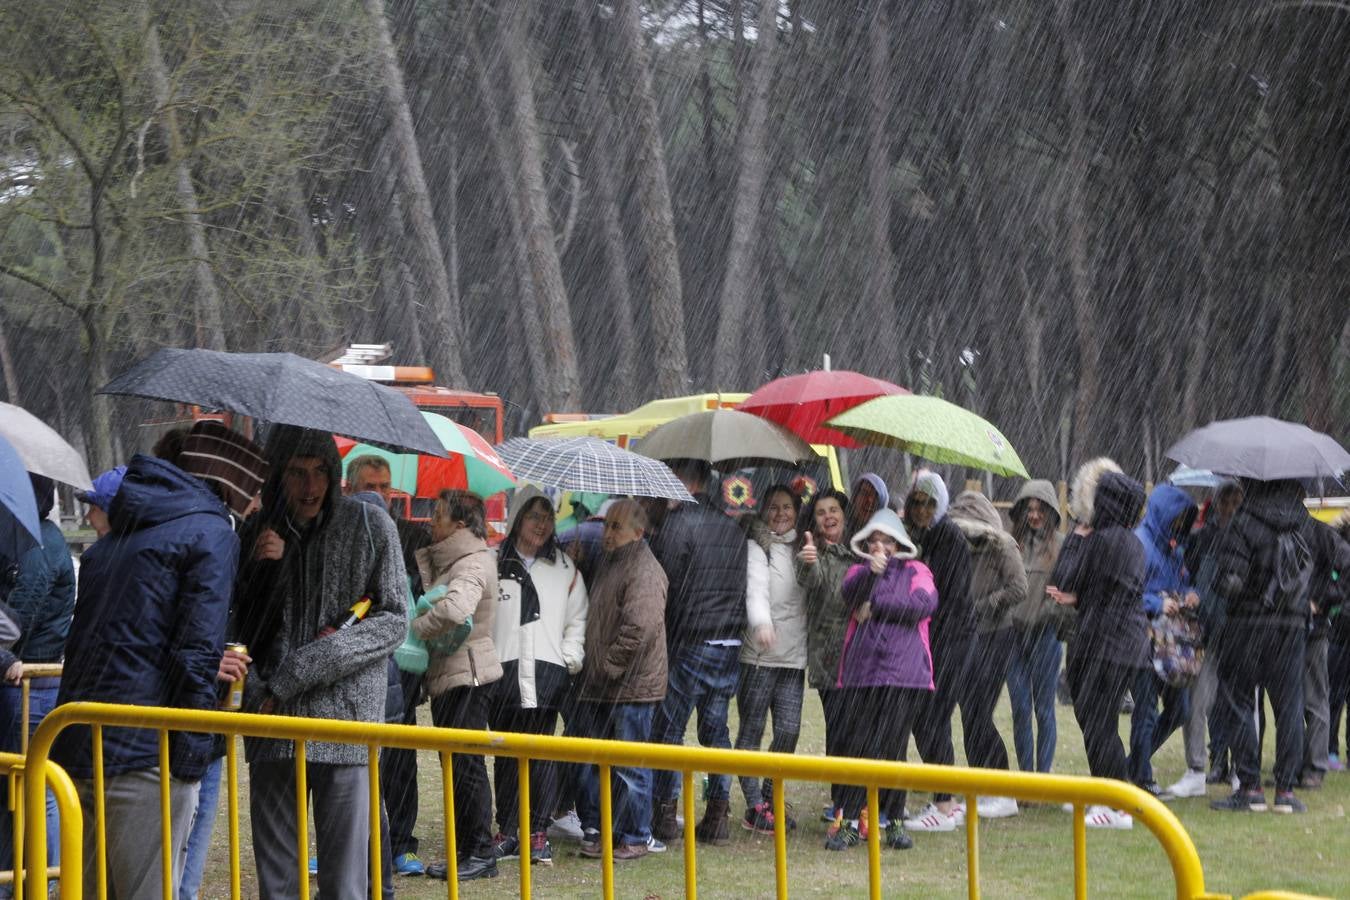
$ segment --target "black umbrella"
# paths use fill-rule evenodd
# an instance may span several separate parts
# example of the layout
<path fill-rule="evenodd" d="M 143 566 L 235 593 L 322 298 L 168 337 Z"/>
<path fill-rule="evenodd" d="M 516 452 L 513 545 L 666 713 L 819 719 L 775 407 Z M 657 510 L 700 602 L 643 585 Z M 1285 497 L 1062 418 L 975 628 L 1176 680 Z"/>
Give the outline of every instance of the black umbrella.
<path fill-rule="evenodd" d="M 191 404 L 214 410 L 226 410 L 262 420 L 330 432 L 396 450 L 409 450 L 442 458 L 447 455 L 443 445 L 409 398 L 389 387 L 289 353 L 234 353 L 197 349 L 163 349 L 117 376 L 97 393 L 123 395 Z"/>
<path fill-rule="evenodd" d="M 1251 417 L 1239 419 L 1217 421 L 1189 433 L 1166 451 L 1168 457 L 1196 469 L 1205 469 L 1231 476 L 1262 480 L 1339 478 L 1342 472 L 1350 469 L 1350 454 L 1333 438 L 1302 425 L 1266 417 Z"/>

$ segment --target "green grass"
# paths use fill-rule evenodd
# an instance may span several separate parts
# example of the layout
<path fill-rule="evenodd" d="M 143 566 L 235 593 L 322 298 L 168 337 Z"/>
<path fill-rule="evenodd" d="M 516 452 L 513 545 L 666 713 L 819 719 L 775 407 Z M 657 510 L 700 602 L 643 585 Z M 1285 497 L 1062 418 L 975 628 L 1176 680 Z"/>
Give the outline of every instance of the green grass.
<path fill-rule="evenodd" d="M 1191 833 L 1204 866 L 1208 891 L 1239 896 L 1262 889 L 1282 889 L 1335 897 L 1350 895 L 1350 827 L 1344 810 L 1350 798 L 1350 774 L 1331 773 L 1323 790 L 1301 794 L 1310 809 L 1305 816 L 1211 812 L 1206 798 L 1177 801 L 1170 805 Z M 1056 808 L 1035 808 L 1012 819 L 980 823 L 981 896 L 992 898 L 1072 896 L 1072 818 Z M 789 884 L 792 896 L 866 897 L 867 863 L 865 846 L 841 853 L 825 852 L 819 811 L 828 798 L 827 785 L 791 782 L 787 792 L 801 826 L 788 840 Z M 1089 885 L 1091 896 L 1155 898 L 1174 895 L 1171 871 L 1160 845 L 1142 824 L 1127 832 L 1088 833 Z M 914 836 L 916 846 L 906 853 L 882 849 L 883 896 L 963 897 L 966 889 L 965 837 L 960 829 L 954 833 Z M 738 788 L 733 785 L 732 844 L 723 848 L 698 847 L 698 885 L 700 897 L 774 897 L 773 841 L 740 829 L 736 821 L 743 810 Z M 675 898 L 684 896 L 683 853 L 677 843 L 666 854 L 616 866 L 616 898 Z M 536 898 L 593 897 L 600 896 L 600 864 L 577 855 L 575 844 L 554 845 L 555 866 L 531 869 Z M 422 809 L 417 829 L 426 861 L 440 859 L 443 838 L 438 765 L 433 754 L 423 754 L 419 768 Z M 1080 732 L 1068 707 L 1060 707 L 1056 772 L 1087 774 Z M 223 801 L 202 897 L 228 897 L 227 845 Z M 466 883 L 460 895 L 473 898 L 519 897 L 518 863 L 502 863 L 498 879 Z M 818 699 L 808 691 L 799 753 L 823 753 L 823 730 Z M 1185 770 L 1179 733 L 1154 759 L 1158 780 L 1167 785 Z M 399 878 L 396 886 L 399 897 L 446 897 L 446 884 L 418 878 Z M 246 811 L 240 824 L 244 835 L 244 896 L 255 896 Z M 1005 699 L 999 710 L 1000 729 L 1012 754 L 1010 714 Z M 1273 735 L 1268 735 L 1265 760 L 1273 761 Z M 1128 718 L 1121 717 L 1122 734 L 1128 732 Z"/>

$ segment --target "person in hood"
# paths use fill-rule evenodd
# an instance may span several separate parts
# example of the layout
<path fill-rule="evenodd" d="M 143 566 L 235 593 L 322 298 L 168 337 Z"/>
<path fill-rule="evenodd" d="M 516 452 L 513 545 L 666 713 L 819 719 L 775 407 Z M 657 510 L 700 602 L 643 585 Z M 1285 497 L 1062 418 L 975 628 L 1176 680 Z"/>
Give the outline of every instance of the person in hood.
<path fill-rule="evenodd" d="M 988 498 L 977 491 L 964 491 L 951 506 L 948 514 L 961 530 L 970 548 L 972 563 L 971 591 L 977 617 L 974 657 L 979 663 L 970 666 L 961 712 L 967 763 L 972 766 L 1005 770 L 1009 768 L 1006 746 L 994 723 L 994 713 L 1005 682 L 1015 642 L 1011 611 L 1027 597 L 1027 578 L 1015 540 L 1004 530 L 1000 516 Z M 986 818 L 1003 818 L 1018 814 L 1017 801 L 1010 797 L 980 797 L 977 814 Z"/>
<path fill-rule="evenodd" d="M 847 716 L 837 685 L 838 665 L 850 616 L 842 594 L 843 579 L 854 559 L 844 535 L 849 498 L 838 490 L 825 490 L 816 494 L 803 516 L 804 530 L 801 547 L 796 554 L 796 580 L 803 590 L 807 635 L 807 676 L 809 685 L 818 692 L 824 718 L 825 754 L 832 757 L 839 754 Z M 831 803 L 825 809 L 823 818 L 833 822 L 841 805 L 838 789 L 832 789 Z"/>
<path fill-rule="evenodd" d="M 1240 786 L 1230 796 L 1211 803 L 1214 809 L 1234 811 L 1265 811 L 1267 805 L 1261 781 L 1261 749 L 1257 731 L 1255 701 L 1258 688 L 1264 688 L 1276 716 L 1275 811 L 1289 813 L 1307 811 L 1293 791 L 1298 784 L 1304 751 L 1303 685 L 1310 613 L 1307 581 L 1312 568 L 1312 520 L 1303 504 L 1303 486 L 1296 480 L 1266 481 L 1244 481 L 1244 501 L 1218 542 L 1215 581 L 1219 594 L 1227 600 L 1228 619 L 1219 653 L 1220 700 L 1227 708 L 1232 731 L 1230 745 Z"/>
<path fill-rule="evenodd" d="M 388 686 L 386 661 L 406 636 L 408 586 L 397 533 L 390 517 L 362 501 L 342 496 L 340 461 L 332 434 L 278 425 L 269 436 L 267 450 L 273 473 L 263 488 L 261 507 L 240 536 L 246 555 L 238 589 L 236 632 L 254 660 L 245 688 L 244 709 L 261 713 L 379 723 L 385 720 Z M 369 878 L 370 817 L 366 746 L 309 741 L 305 779 L 313 801 L 321 894 L 333 898 L 364 898 Z M 293 848 L 296 825 L 294 742 L 251 737 L 244 742 L 250 769 L 250 810 L 259 894 L 265 898 L 294 896 L 299 889 Z M 365 598 L 370 602 L 365 617 L 349 624 L 354 607 Z"/>
<path fill-rule="evenodd" d="M 515 491 L 510 508 L 507 537 L 496 551 L 499 601 L 493 625 L 493 642 L 505 674 L 490 687 L 488 726 L 497 731 L 553 735 L 573 677 L 582 672 L 588 601 L 586 584 L 573 560 L 559 547 L 554 534 L 555 511 L 549 499 L 537 488 L 529 484 Z M 560 764 L 540 759 L 530 764 L 531 843 L 529 851 L 532 864 L 552 866 L 552 852 L 546 833 L 557 798 Z M 519 784 L 518 763 L 513 757 L 498 757 L 493 764 L 498 832 L 494 842 L 497 859 L 517 859 L 523 850 L 518 839 Z"/>
<path fill-rule="evenodd" d="M 760 750 L 767 718 L 772 711 L 773 733 L 770 752 L 794 753 L 799 738 L 807 651 L 807 635 L 804 591 L 796 579 L 795 562 L 798 540 L 795 525 L 801 501 L 787 485 L 773 485 L 764 492 L 760 515 L 747 517 L 747 580 L 746 599 L 748 626 L 741 649 L 737 704 L 739 723 L 735 749 Z M 769 835 L 774 831 L 773 780 L 742 776 L 740 782 L 746 805 L 743 827 Z M 786 823 L 789 830 L 796 825 L 790 820 Z"/>
<path fill-rule="evenodd" d="M 935 686 L 914 726 L 915 743 L 922 760 L 928 764 L 954 765 L 955 755 L 951 731 L 951 719 L 963 693 L 975 641 L 976 617 L 971 595 L 972 564 L 969 546 L 960 528 L 948 516 L 949 496 L 946 484 L 936 472 L 924 469 L 915 471 L 912 486 L 904 502 L 904 520 L 909 536 L 919 550 L 919 558 L 932 572 L 938 596 L 938 608 L 933 615 L 930 632 Z M 964 808 L 954 803 L 950 794 L 936 793 L 926 807 L 904 824 L 913 831 L 952 831 L 963 820 Z"/>
<path fill-rule="evenodd" d="M 1186 565 L 1200 599 L 1199 616 L 1205 638 L 1206 654 L 1198 676 L 1190 688 L 1189 714 L 1182 731 L 1188 772 L 1167 791 L 1178 797 L 1204 796 L 1206 784 L 1237 784 L 1229 759 L 1228 736 L 1231 732 L 1225 705 L 1214 703 L 1218 690 L 1218 661 L 1226 620 L 1226 603 L 1215 591 L 1216 553 L 1219 538 L 1232 520 L 1243 499 L 1242 487 L 1235 479 L 1225 479 L 1218 486 L 1202 511 L 1203 524 L 1191 534 L 1185 548 Z M 1206 747 L 1206 729 L 1210 734 Z"/>
<path fill-rule="evenodd" d="M 851 616 L 836 679 L 850 715 L 840 750 L 841 756 L 905 761 L 911 732 L 924 700 L 933 691 L 933 667 L 928 624 L 939 603 L 930 570 L 916 559 L 918 552 L 895 511 L 882 508 L 854 535 L 850 548 L 865 561 L 849 567 L 842 589 Z M 865 819 L 874 827 L 883 813 L 888 819 L 885 844 L 893 849 L 910 849 L 912 841 L 902 828 L 905 791 L 882 790 L 879 795 L 880 810 L 865 814 L 866 791 L 862 786 L 844 785 L 839 790 L 843 802 L 836 823 L 827 830 L 826 850 L 843 850 L 863 840 L 860 827 L 852 823 Z"/>
<path fill-rule="evenodd" d="M 672 508 L 650 545 L 667 576 L 666 627 L 669 687 L 652 720 L 653 743 L 682 744 L 690 716 L 698 708 L 698 739 L 702 746 L 732 748 L 728 722 L 730 702 L 737 688 L 741 639 L 747 622 L 745 600 L 746 546 L 743 533 L 732 518 L 714 508 L 707 489 L 711 473 L 707 463 L 693 460 L 674 461 L 671 468 L 697 502 Z M 696 839 L 718 846 L 728 842 L 730 776 L 713 774 L 703 818 L 695 830 Z M 677 840 L 683 833 L 677 824 L 678 786 L 676 773 L 661 769 L 654 773 L 655 837 L 662 841 Z"/>
<path fill-rule="evenodd" d="M 1169 483 L 1157 486 L 1148 500 L 1143 521 L 1134 531 L 1144 549 L 1146 565 L 1143 599 L 1145 614 L 1150 620 L 1196 614 L 1200 602 L 1185 563 L 1184 545 L 1198 512 L 1197 504 L 1183 491 Z M 1177 728 L 1181 727 L 1188 715 L 1189 693 L 1188 688 L 1169 685 L 1155 673 L 1150 652 L 1149 664 L 1140 670 L 1132 687 L 1134 706 L 1131 719 L 1130 746 L 1131 777 L 1136 785 L 1157 796 L 1165 795 L 1153 776 L 1151 758 Z M 1161 699 L 1162 713 L 1157 709 Z M 1203 795 L 1203 781 L 1199 783 Z"/>
<path fill-rule="evenodd" d="M 492 636 L 500 597 L 496 561 L 486 542 L 486 513 L 482 499 L 464 490 L 445 490 L 437 497 L 432 518 L 433 545 L 417 552 L 417 559 L 428 593 L 418 600 L 418 614 L 410 626 L 416 636 L 429 643 L 430 660 L 425 681 L 431 700 L 432 721 L 436 726 L 480 730 L 487 729 L 491 685 L 502 678 L 503 672 Z M 483 755 L 456 753 L 453 757 L 454 808 L 458 881 L 496 877 L 498 870 L 491 829 L 492 802 Z M 425 868 L 429 878 L 448 879 L 448 863 L 434 863 Z M 458 646 L 433 643 L 459 637 Z"/>
<path fill-rule="evenodd" d="M 241 550 L 230 516 L 243 514 L 267 471 L 256 445 L 222 427 L 197 443 L 210 453 L 173 463 L 139 454 L 132 459 L 109 509 L 110 533 L 84 551 L 79 575 L 78 598 L 65 647 L 65 666 L 56 702 L 92 701 L 200 710 L 216 709 L 230 603 Z M 175 883 L 181 878 L 185 843 L 197 808 L 199 785 L 214 755 L 212 736 L 172 730 L 169 736 L 169 772 L 160 772 L 160 733 L 145 729 L 103 728 L 104 816 L 106 827 L 106 872 L 111 896 L 162 896 L 161 778 L 167 778 Z M 57 735 L 51 756 L 76 780 L 85 816 L 85 880 L 92 885 L 97 874 L 92 740 L 89 727 L 74 726 Z"/>
<path fill-rule="evenodd" d="M 1344 591 L 1341 580 L 1350 577 L 1350 547 L 1330 524 L 1319 521 L 1313 521 L 1311 548 L 1313 563 L 1310 585 L 1310 611 L 1313 624 L 1308 636 L 1304 683 L 1305 748 L 1300 787 L 1319 790 L 1330 767 L 1330 707 L 1329 658 L 1330 610 L 1342 604 Z"/>
<path fill-rule="evenodd" d="M 1350 718 L 1344 717 L 1347 700 L 1350 695 L 1350 566 L 1336 571 L 1336 587 L 1333 597 L 1328 599 L 1329 641 L 1328 653 L 1329 707 L 1329 737 L 1328 770 L 1344 771 L 1346 757 L 1341 756 L 1342 720 L 1346 721 L 1347 750 L 1350 751 Z M 1342 514 L 1333 527 L 1343 542 L 1350 545 L 1350 514 Z"/>
<path fill-rule="evenodd" d="M 97 537 L 101 538 L 109 532 L 110 528 L 108 517 L 108 511 L 125 475 L 126 466 L 117 466 L 100 474 L 94 478 L 90 490 L 77 492 L 75 497 L 87 506 L 86 516 Z"/>
<path fill-rule="evenodd" d="M 1046 773 L 1052 770 L 1057 740 L 1055 698 L 1057 677 L 1060 668 L 1061 646 L 1057 636 L 1058 608 L 1045 591 L 1065 537 L 1059 532 L 1059 502 L 1053 485 L 1047 480 L 1031 480 L 1022 487 L 1010 510 L 1011 533 L 1018 546 L 1027 578 L 1027 597 L 1011 609 L 1015 640 L 1007 681 L 1013 720 L 1014 743 L 1019 770 Z"/>
<path fill-rule="evenodd" d="M 1149 638 L 1142 599 L 1145 571 L 1144 548 L 1132 532 L 1146 498 L 1141 484 L 1122 474 L 1107 471 L 1097 481 L 1089 530 L 1066 563 L 1063 553 L 1054 575 L 1058 583 L 1046 587 L 1055 602 L 1078 609 L 1077 628 L 1068 646 L 1067 665 L 1075 715 L 1082 731 L 1091 775 L 1129 781 L 1128 760 L 1118 732 L 1118 713 L 1125 690 L 1148 660 Z M 1087 811 L 1086 824 L 1095 828 L 1131 829 L 1132 817 L 1121 811 L 1095 805 Z"/>
<path fill-rule="evenodd" d="M 878 510 L 888 508 L 890 501 L 890 495 L 885 481 L 876 473 L 868 472 L 859 476 L 853 483 L 849 493 L 850 500 L 848 514 L 847 533 L 850 537 L 866 524 Z"/>

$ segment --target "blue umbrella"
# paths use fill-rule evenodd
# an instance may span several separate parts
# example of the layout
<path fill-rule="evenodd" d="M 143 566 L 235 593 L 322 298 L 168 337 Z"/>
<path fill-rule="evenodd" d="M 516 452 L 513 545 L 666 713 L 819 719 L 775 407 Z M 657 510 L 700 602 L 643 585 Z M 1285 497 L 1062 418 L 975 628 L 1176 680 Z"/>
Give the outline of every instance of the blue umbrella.
<path fill-rule="evenodd" d="M 27 472 L 17 452 L 9 442 L 0 436 L 0 559 L 16 564 L 30 549 L 41 544 L 39 519 L 32 485 Z"/>

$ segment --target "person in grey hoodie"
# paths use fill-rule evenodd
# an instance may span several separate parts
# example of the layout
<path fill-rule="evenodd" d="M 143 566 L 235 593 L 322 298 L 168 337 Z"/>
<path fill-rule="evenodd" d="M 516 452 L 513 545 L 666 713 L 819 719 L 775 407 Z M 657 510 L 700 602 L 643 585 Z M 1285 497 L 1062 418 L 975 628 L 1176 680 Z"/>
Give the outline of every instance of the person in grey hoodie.
<path fill-rule="evenodd" d="M 1061 657 L 1061 647 L 1056 631 L 1060 607 L 1049 598 L 1045 589 L 1058 557 L 1064 538 L 1058 529 L 1060 517 L 1055 489 L 1048 480 L 1028 481 L 1019 493 L 1011 509 L 1012 535 L 1019 548 L 1028 582 L 1026 599 L 1012 608 L 1011 616 L 1016 638 L 1007 680 L 1013 718 L 1014 743 L 1019 769 L 1044 773 L 1051 771 L 1057 740 L 1055 701 L 1056 683 Z"/>
<path fill-rule="evenodd" d="M 249 522 L 240 540 L 246 557 L 236 594 L 239 639 L 247 644 L 254 662 L 245 687 L 245 708 L 252 712 L 379 723 L 385 719 L 388 658 L 403 641 L 407 627 L 407 582 L 398 537 L 391 518 L 363 502 L 341 496 L 340 460 L 331 434 L 279 425 L 269 437 L 267 451 L 273 473 L 264 487 L 262 509 Z M 363 900 L 367 894 L 370 828 L 366 745 L 308 741 L 306 781 L 313 800 L 321 892 L 324 897 Z M 259 897 L 292 897 L 298 895 L 294 742 L 251 737 L 244 742 L 250 769 L 250 808 Z M 353 612 L 365 597 L 371 602 L 363 617 Z"/>

